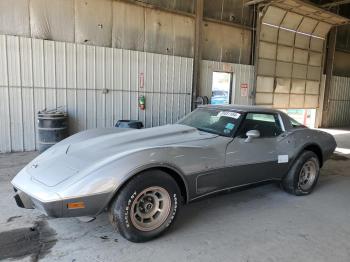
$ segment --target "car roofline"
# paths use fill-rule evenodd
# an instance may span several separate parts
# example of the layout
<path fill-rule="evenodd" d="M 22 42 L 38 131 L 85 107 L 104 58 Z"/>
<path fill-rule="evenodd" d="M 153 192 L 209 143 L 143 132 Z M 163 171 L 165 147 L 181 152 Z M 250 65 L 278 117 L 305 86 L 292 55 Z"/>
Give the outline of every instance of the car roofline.
<path fill-rule="evenodd" d="M 276 113 L 280 114 L 284 112 L 281 111 L 276 109 L 263 107 L 261 106 L 257 106 L 237 105 L 233 104 L 223 105 L 211 105 L 207 104 L 209 105 L 200 105 L 199 108 L 217 109 L 220 110 L 232 110 L 244 113 L 251 112 L 271 113 Z"/>

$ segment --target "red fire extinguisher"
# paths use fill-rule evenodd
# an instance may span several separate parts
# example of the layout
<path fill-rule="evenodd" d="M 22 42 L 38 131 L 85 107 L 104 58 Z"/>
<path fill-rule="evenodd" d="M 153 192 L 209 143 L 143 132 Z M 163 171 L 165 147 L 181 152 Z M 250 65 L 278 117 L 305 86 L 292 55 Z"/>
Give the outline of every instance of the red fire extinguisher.
<path fill-rule="evenodd" d="M 143 95 L 142 94 L 139 98 L 139 107 L 141 110 L 145 110 L 145 96 Z"/>

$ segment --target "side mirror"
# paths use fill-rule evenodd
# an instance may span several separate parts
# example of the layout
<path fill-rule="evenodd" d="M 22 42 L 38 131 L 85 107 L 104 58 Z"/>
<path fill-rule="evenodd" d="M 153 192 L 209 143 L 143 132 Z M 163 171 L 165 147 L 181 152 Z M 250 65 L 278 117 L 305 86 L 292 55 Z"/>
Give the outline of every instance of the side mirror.
<path fill-rule="evenodd" d="M 260 132 L 257 130 L 249 130 L 246 134 L 247 138 L 246 138 L 245 142 L 249 143 L 250 142 L 254 139 L 260 137 Z"/>

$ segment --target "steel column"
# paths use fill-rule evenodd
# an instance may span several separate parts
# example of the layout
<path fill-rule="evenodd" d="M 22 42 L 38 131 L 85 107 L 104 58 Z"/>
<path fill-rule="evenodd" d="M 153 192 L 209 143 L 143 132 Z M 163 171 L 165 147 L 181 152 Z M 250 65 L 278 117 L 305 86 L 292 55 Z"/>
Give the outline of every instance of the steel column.
<path fill-rule="evenodd" d="M 326 74 L 325 87 L 324 96 L 323 111 L 321 125 L 323 127 L 327 127 L 328 109 L 329 105 L 329 101 L 331 84 L 332 77 L 334 64 L 334 59 L 336 43 L 337 29 L 338 28 L 334 27 L 330 31 L 328 39 L 328 44 L 326 62 Z"/>
<path fill-rule="evenodd" d="M 192 111 L 196 106 L 196 99 L 198 93 L 199 95 L 200 71 L 201 56 L 202 42 L 202 29 L 203 15 L 203 11 L 204 1 L 202 0 L 196 0 L 195 15 L 195 33 L 194 52 L 193 71 L 192 92 Z"/>

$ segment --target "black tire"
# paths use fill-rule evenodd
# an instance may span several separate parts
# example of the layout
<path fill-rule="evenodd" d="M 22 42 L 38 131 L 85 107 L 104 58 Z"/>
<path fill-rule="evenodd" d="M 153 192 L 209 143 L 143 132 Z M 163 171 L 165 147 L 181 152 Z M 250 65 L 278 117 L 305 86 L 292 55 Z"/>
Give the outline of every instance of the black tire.
<path fill-rule="evenodd" d="M 174 221 L 181 205 L 181 195 L 180 190 L 175 180 L 168 174 L 160 170 L 149 170 L 139 174 L 130 180 L 120 191 L 114 200 L 109 211 L 110 219 L 112 223 L 117 229 L 123 237 L 132 242 L 146 242 L 159 236 L 167 230 Z M 165 190 L 171 198 L 167 197 L 167 203 L 171 203 L 170 208 L 168 207 L 163 216 L 164 222 L 159 221 L 163 224 L 158 227 L 149 231 L 140 230 L 137 226 L 136 220 L 131 218 L 133 212 L 131 208 L 138 209 L 133 205 L 139 205 L 140 201 L 135 201 L 145 197 L 138 197 L 139 194 L 150 188 L 160 188 Z M 142 218 L 140 223 L 143 222 Z"/>
<path fill-rule="evenodd" d="M 319 160 L 317 156 L 314 152 L 310 151 L 304 151 L 296 160 L 286 176 L 284 178 L 282 181 L 282 186 L 285 191 L 291 194 L 298 196 L 307 195 L 311 193 L 315 187 L 319 178 L 320 164 Z M 302 169 L 306 163 L 310 162 L 314 164 L 316 174 L 314 179 L 308 187 L 309 188 L 304 188 L 301 184 L 301 175 Z"/>

